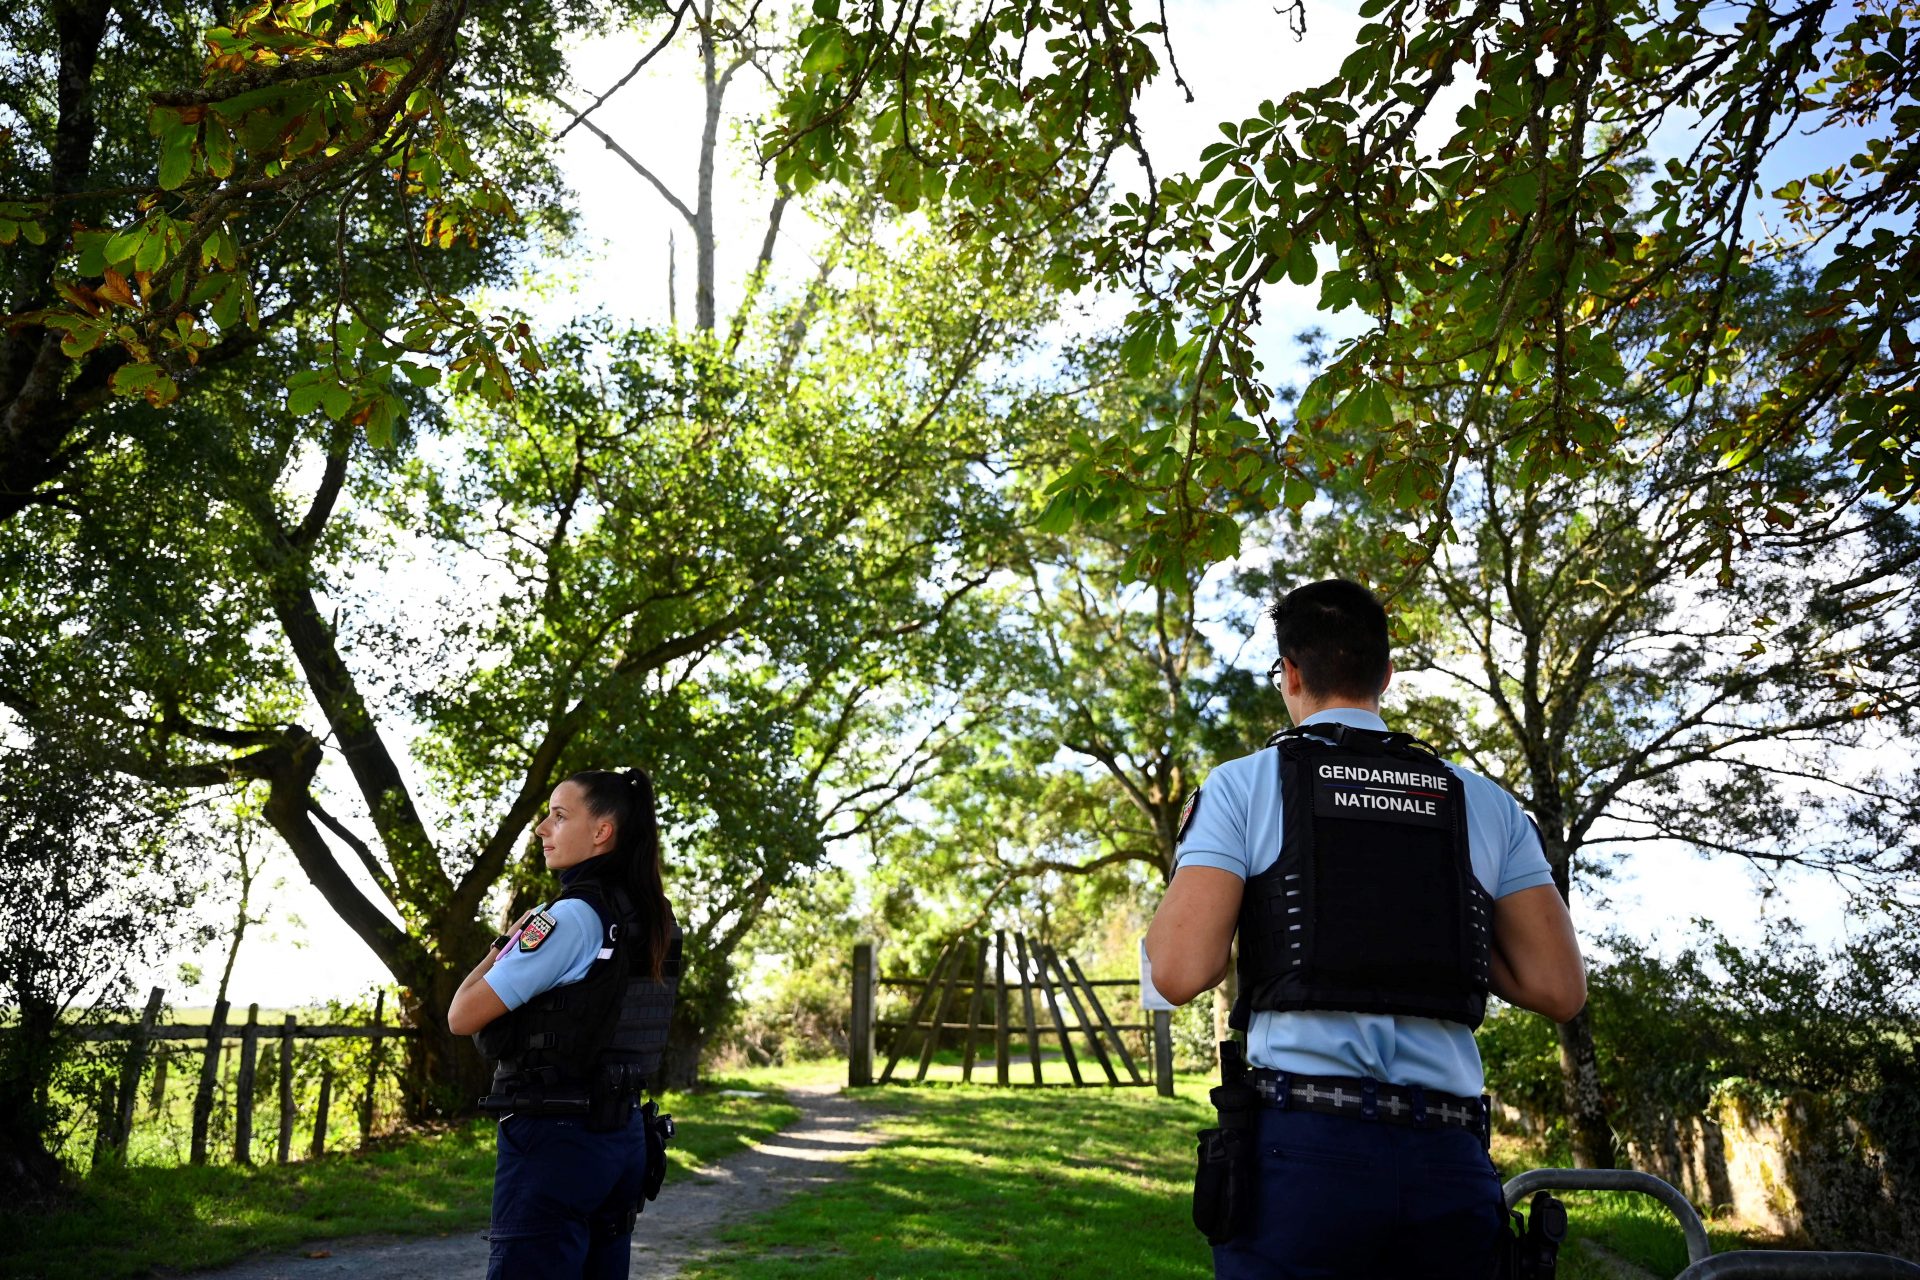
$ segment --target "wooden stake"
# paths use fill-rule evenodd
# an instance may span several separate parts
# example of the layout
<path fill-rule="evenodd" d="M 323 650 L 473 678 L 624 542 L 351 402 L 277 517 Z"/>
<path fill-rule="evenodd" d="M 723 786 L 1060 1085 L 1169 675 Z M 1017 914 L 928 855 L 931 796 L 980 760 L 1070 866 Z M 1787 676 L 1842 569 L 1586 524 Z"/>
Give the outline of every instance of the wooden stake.
<path fill-rule="evenodd" d="M 1111 1040 L 1134 1084 L 1144 1084 L 1143 1079 L 1130 1054 L 1097 996 L 1095 990 L 1073 958 L 1067 956 L 1066 963 L 1070 968 L 1073 977 L 1080 985 L 1097 1017 L 1099 1023 Z"/>
<path fill-rule="evenodd" d="M 139 1025 L 133 1033 L 123 1068 L 117 1093 L 118 1106 L 111 1141 L 112 1150 L 123 1159 L 128 1145 L 151 1033 L 164 995 L 162 988 L 155 986 L 151 990 Z"/>
<path fill-rule="evenodd" d="M 149 1093 L 149 1112 L 157 1114 L 164 1108 L 170 1060 L 172 1055 L 171 1049 L 163 1045 L 154 1053 L 155 1065 L 153 1078 Z"/>
<path fill-rule="evenodd" d="M 1061 962 L 1056 951 L 1050 947 L 1046 950 L 1043 966 L 1050 965 L 1060 978 L 1060 985 L 1076 1017 L 1076 1024 L 1086 1037 L 1094 1053 L 1095 1058 L 1107 1076 L 1110 1084 L 1119 1084 L 1119 1079 L 1099 1039 L 1098 1030 L 1089 1018 L 1081 1004 L 1072 979 Z M 1060 1016 L 1056 1008 L 1056 1019 Z"/>
<path fill-rule="evenodd" d="M 931 999 L 943 968 L 953 952 L 956 942 L 950 942 L 940 955 L 927 982 L 916 999 L 904 1026 L 898 1029 L 892 1041 L 889 1058 L 880 1079 L 880 1084 L 889 1082 L 902 1055 L 912 1030 L 918 1023 L 926 1005 Z"/>
<path fill-rule="evenodd" d="M 249 1005 L 248 1019 L 242 1034 L 240 1064 L 238 1074 L 236 1103 L 235 1162 L 242 1165 L 252 1165 L 251 1149 L 253 1110 L 253 1094 L 255 1081 L 258 1045 L 258 1003 Z"/>
<path fill-rule="evenodd" d="M 384 989 L 377 995 L 370 1049 L 368 1075 L 360 1113 L 361 1147 L 366 1147 L 371 1140 L 376 1089 L 378 1080 L 384 1008 Z"/>
<path fill-rule="evenodd" d="M 952 960 L 941 996 L 936 1006 L 928 1034 L 923 1040 L 921 1054 L 915 1077 L 915 1083 L 923 1082 L 936 1051 L 963 965 L 965 952 L 964 943 L 956 938 Z"/>
<path fill-rule="evenodd" d="M 317 1158 L 325 1154 L 333 1078 L 332 1066 L 324 1066 L 322 1072 L 311 1149 L 312 1157 Z"/>
<path fill-rule="evenodd" d="M 217 1003 L 208 1031 L 200 1078 L 195 1100 L 189 1163 L 200 1165 L 206 1163 L 208 1130 L 212 1109 L 221 1045 L 229 1003 L 223 999 Z"/>
<path fill-rule="evenodd" d="M 995 963 L 995 1044 L 997 1085 L 1005 1086 L 1009 1084 L 1010 1055 L 1010 1011 L 1005 979 L 1006 935 L 1003 929 L 996 932 Z"/>
<path fill-rule="evenodd" d="M 1170 1025 L 1171 1013 L 1167 1010 L 1155 1010 L 1152 1015 L 1156 1084 L 1157 1092 L 1164 1097 L 1174 1097 L 1171 1029 Z"/>
<path fill-rule="evenodd" d="M 277 1163 L 284 1164 L 289 1162 L 295 1114 L 293 1087 L 293 1053 L 296 1019 L 294 1014 L 288 1013 L 284 1018 L 280 1040 L 279 1081 L 279 1100 L 280 1112 L 276 1157 Z"/>
<path fill-rule="evenodd" d="M 877 984 L 877 973 L 874 944 L 862 941 L 854 946 L 849 1039 L 849 1086 L 864 1086 L 873 1084 L 873 1068 L 876 1048 L 875 1027 L 875 999 Z"/>
<path fill-rule="evenodd" d="M 969 1011 L 963 1062 L 963 1082 L 970 1083 L 975 1061 L 975 1045 L 980 1013 L 984 995 L 986 947 L 983 939 L 975 942 L 975 968 L 973 984 L 968 1003 Z"/>
<path fill-rule="evenodd" d="M 1034 1084 L 1043 1084 L 1043 1078 L 1032 984 L 1029 976 L 1029 961 L 1026 941 L 1023 933 L 1016 932 L 1015 937 L 1021 991 L 1024 1005 L 1026 1037 Z"/>

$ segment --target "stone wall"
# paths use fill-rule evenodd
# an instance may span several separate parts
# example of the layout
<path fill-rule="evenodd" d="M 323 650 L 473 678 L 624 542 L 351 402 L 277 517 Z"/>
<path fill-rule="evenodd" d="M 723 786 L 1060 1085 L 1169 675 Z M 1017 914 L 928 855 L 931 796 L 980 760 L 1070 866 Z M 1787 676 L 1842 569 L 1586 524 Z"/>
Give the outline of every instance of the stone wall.
<path fill-rule="evenodd" d="M 1674 1184 L 1699 1206 L 1726 1213 L 1753 1229 L 1830 1249 L 1859 1249 L 1920 1259 L 1920 1181 L 1913 1170 L 1897 1170 L 1860 1120 L 1812 1095 L 1795 1095 L 1777 1103 L 1760 1104 L 1724 1089 L 1704 1116 L 1643 1116 L 1630 1126 L 1629 1162 Z"/>

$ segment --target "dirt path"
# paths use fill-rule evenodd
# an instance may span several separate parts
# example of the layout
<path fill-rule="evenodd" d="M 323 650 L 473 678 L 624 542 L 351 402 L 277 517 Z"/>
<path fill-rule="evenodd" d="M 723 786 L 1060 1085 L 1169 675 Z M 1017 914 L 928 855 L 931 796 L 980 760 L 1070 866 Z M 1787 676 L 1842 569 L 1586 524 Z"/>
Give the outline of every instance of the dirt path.
<path fill-rule="evenodd" d="M 713 1248 L 719 1227 L 773 1207 L 787 1197 L 844 1176 L 844 1159 L 883 1140 L 872 1124 L 885 1113 L 868 1103 L 855 1101 L 829 1086 L 788 1089 L 787 1097 L 802 1113 L 796 1124 L 718 1164 L 698 1168 L 690 1175 L 672 1175 L 660 1199 L 647 1207 L 636 1228 L 630 1276 L 642 1280 L 663 1280 L 677 1275 L 685 1264 Z M 485 1274 L 488 1252 L 484 1230 L 434 1238 L 382 1236 L 311 1242 L 294 1251 L 264 1255 L 224 1269 L 192 1273 L 196 1280 L 436 1280 L 442 1277 L 479 1277 Z"/>

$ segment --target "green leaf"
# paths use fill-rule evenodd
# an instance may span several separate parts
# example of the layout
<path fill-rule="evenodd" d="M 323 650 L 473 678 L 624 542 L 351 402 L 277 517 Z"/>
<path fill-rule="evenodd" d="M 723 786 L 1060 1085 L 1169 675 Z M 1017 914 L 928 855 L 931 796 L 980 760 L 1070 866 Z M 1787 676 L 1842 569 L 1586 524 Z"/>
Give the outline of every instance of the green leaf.
<path fill-rule="evenodd" d="M 146 223 L 140 223 L 113 234 L 106 240 L 103 250 L 105 265 L 119 266 L 134 260 L 149 233 Z M 85 272 L 93 276 L 99 272 Z"/>
<path fill-rule="evenodd" d="M 1055 494 L 1035 522 L 1035 527 L 1039 532 L 1058 535 L 1066 533 L 1072 529 L 1075 521 L 1075 489 L 1067 488 Z"/>
<path fill-rule="evenodd" d="M 1295 238 L 1289 247 L 1287 265 L 1289 279 L 1296 285 L 1303 286 L 1311 284 L 1317 275 L 1317 265 L 1310 240 L 1304 236 Z"/>
<path fill-rule="evenodd" d="M 198 125 L 169 128 L 163 135 L 158 174 L 158 185 L 164 190 L 175 190 L 191 173 L 194 146 L 199 132 Z"/>
<path fill-rule="evenodd" d="M 802 70 L 809 74 L 826 74 L 838 69 L 847 61 L 846 35 L 845 30 L 837 25 L 825 27 L 808 48 L 802 60 Z"/>
<path fill-rule="evenodd" d="M 310 415 L 319 408 L 323 389 L 319 375 L 309 372 L 293 376 L 289 381 L 287 407 L 289 412 L 297 416 Z"/>
<path fill-rule="evenodd" d="M 330 420 L 338 421 L 345 417 L 352 407 L 353 401 L 352 389 L 337 383 L 331 383 L 322 386 L 320 393 L 321 406 Z"/>

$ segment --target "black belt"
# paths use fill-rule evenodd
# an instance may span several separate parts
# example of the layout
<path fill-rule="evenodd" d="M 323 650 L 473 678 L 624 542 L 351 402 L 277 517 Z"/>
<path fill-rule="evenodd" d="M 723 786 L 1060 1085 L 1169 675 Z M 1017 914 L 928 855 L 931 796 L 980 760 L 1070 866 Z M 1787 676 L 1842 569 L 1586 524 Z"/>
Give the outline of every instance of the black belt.
<path fill-rule="evenodd" d="M 1245 1080 L 1266 1104 L 1281 1109 L 1309 1111 L 1414 1127 L 1458 1127 L 1474 1132 L 1486 1144 L 1489 1136 L 1489 1104 L 1486 1098 L 1471 1098 L 1364 1078 L 1308 1076 L 1253 1066 L 1246 1071 Z"/>

